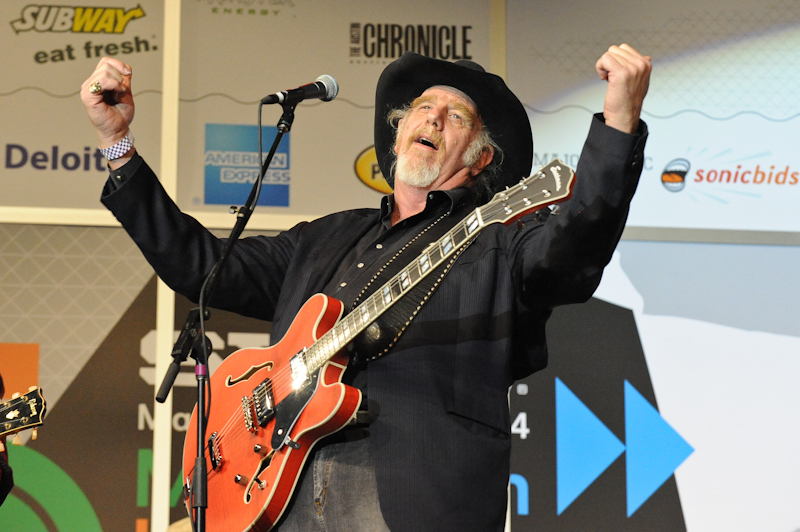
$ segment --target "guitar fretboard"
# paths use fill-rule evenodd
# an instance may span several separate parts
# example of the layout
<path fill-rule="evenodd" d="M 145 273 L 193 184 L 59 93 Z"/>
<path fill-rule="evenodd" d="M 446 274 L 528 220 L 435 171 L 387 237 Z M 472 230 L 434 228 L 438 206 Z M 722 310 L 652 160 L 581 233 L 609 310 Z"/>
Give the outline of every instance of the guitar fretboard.
<path fill-rule="evenodd" d="M 444 236 L 429 246 L 407 266 L 383 285 L 318 340 L 305 354 L 306 364 L 310 373 L 314 372 L 361 333 L 376 319 L 385 312 L 399 299 L 409 292 L 426 276 L 449 258 L 479 232 L 484 225 L 480 216 L 480 207 L 448 231 Z"/>
<path fill-rule="evenodd" d="M 305 363 L 309 374 L 316 371 L 402 297 L 415 287 L 422 279 L 437 268 L 477 235 L 483 228 L 492 223 L 505 223 L 533 210 L 569 197 L 574 176 L 570 168 L 556 160 L 513 187 L 497 193 L 491 201 L 473 211 L 438 240 L 429 246 L 407 266 L 383 285 L 307 349 L 304 355 Z"/>

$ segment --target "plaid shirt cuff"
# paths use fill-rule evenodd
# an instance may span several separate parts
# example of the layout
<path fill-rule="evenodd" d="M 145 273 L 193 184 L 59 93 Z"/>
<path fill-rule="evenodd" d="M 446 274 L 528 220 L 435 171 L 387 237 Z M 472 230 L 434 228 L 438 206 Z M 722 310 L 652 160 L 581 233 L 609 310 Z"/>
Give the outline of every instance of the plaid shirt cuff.
<path fill-rule="evenodd" d="M 130 130 L 129 130 L 125 137 L 115 144 L 107 148 L 100 148 L 100 151 L 105 158 L 105 159 L 109 161 L 121 158 L 123 156 L 134 146 L 134 138 Z"/>

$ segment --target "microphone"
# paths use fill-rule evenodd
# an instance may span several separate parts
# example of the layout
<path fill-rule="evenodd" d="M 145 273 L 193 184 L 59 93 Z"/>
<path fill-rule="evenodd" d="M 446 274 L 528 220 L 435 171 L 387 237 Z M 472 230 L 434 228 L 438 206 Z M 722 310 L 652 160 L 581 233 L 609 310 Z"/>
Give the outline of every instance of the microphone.
<path fill-rule="evenodd" d="M 330 101 L 334 99 L 338 93 L 338 85 L 335 79 L 328 75 L 322 75 L 313 83 L 302 86 L 291 90 L 283 91 L 264 97 L 261 101 L 262 104 L 272 104 L 276 103 L 287 104 L 296 104 L 307 99 L 320 99 L 323 101 Z"/>

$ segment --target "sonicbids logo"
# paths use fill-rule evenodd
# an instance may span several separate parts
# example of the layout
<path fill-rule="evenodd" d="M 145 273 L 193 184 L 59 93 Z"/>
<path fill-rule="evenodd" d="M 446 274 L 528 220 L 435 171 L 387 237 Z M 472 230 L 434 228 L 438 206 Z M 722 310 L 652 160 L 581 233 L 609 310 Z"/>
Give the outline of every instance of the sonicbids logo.
<path fill-rule="evenodd" d="M 671 192 L 679 192 L 686 186 L 686 182 L 690 179 L 695 183 L 749 185 L 797 185 L 800 180 L 800 171 L 793 171 L 790 165 L 779 167 L 773 165 L 767 166 L 757 165 L 753 167 L 738 165 L 734 168 L 700 168 L 690 173 L 691 163 L 685 159 L 675 159 L 667 164 L 662 172 L 661 180 L 664 187 Z"/>
<path fill-rule="evenodd" d="M 798 184 L 798 176 L 800 172 L 791 170 L 789 165 L 776 171 L 775 165 L 771 165 L 768 169 L 757 164 L 754 168 L 744 168 L 738 164 L 735 170 L 723 169 L 698 169 L 695 173 L 694 182 L 721 183 L 732 183 L 762 185 L 794 185 Z"/>

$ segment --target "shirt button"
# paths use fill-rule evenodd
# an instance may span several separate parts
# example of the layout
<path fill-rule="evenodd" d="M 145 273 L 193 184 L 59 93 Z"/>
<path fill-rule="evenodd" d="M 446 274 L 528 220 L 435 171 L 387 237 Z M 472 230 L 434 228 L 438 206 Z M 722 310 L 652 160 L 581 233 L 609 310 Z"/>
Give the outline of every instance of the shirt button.
<path fill-rule="evenodd" d="M 376 249 L 381 249 L 383 248 L 382 244 L 377 244 L 376 247 Z"/>
<path fill-rule="evenodd" d="M 365 263 L 360 263 L 356 266 L 359 268 L 363 268 L 364 264 Z"/>

